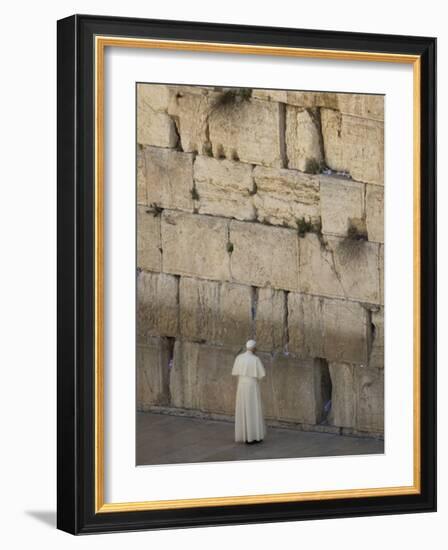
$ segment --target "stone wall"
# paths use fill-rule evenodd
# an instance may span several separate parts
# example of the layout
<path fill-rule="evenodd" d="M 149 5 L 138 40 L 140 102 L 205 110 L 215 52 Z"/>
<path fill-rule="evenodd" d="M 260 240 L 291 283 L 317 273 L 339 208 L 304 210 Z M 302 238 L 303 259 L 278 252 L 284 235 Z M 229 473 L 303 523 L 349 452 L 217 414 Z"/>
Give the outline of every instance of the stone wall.
<path fill-rule="evenodd" d="M 379 436 L 383 433 L 384 357 L 383 328 L 383 231 L 384 97 L 351 94 L 212 88 L 139 84 L 137 96 L 137 396 L 138 410 L 162 409 L 174 413 L 233 416 L 236 380 L 230 375 L 233 361 L 248 338 L 255 338 L 268 375 L 261 384 L 267 420 L 271 422 L 290 423 L 300 428 Z"/>

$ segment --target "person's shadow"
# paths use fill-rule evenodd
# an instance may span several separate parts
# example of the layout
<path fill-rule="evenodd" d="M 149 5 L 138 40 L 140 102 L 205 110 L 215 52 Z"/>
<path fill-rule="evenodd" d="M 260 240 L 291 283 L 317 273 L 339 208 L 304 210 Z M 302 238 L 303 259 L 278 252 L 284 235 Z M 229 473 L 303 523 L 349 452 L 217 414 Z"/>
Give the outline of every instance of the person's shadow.
<path fill-rule="evenodd" d="M 53 528 L 56 528 L 56 511 L 52 510 L 26 510 L 25 513 L 30 516 L 43 523 Z"/>

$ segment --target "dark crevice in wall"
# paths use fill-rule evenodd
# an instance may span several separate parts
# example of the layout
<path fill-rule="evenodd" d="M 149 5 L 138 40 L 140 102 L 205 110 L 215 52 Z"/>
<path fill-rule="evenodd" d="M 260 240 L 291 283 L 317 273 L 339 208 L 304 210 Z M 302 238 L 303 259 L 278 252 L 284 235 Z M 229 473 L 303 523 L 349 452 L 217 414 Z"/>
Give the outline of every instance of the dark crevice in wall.
<path fill-rule="evenodd" d="M 332 401 L 332 383 L 330 374 L 328 361 L 320 357 L 320 375 L 319 386 L 317 390 L 320 394 L 320 398 L 318 402 L 322 403 L 322 407 L 320 411 L 317 411 L 317 420 L 318 424 L 327 424 L 329 415 L 331 411 Z"/>
<path fill-rule="evenodd" d="M 256 339 L 256 320 L 258 303 L 259 291 L 258 287 L 252 286 L 251 289 L 251 338 Z"/>
<path fill-rule="evenodd" d="M 283 168 L 288 168 L 289 160 L 287 156 L 286 141 L 286 105 L 282 103 L 279 103 L 279 142 L 280 154 Z"/>

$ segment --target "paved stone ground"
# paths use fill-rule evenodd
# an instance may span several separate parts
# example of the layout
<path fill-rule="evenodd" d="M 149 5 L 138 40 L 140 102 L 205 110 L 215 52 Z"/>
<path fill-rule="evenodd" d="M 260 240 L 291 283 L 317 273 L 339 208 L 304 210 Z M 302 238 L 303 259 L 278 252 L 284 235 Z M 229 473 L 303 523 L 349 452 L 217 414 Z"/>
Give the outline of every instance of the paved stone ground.
<path fill-rule="evenodd" d="M 229 422 L 175 416 L 163 414 L 145 413 L 137 413 L 137 442 L 136 447 L 137 465 L 189 463 L 195 462 L 217 462 L 231 460 L 242 460 L 309 457 L 374 454 L 382 454 L 384 450 L 384 442 L 379 440 L 322 433 L 307 432 L 290 429 L 268 427 L 266 439 L 261 443 L 252 445 L 234 442 L 234 424 Z"/>

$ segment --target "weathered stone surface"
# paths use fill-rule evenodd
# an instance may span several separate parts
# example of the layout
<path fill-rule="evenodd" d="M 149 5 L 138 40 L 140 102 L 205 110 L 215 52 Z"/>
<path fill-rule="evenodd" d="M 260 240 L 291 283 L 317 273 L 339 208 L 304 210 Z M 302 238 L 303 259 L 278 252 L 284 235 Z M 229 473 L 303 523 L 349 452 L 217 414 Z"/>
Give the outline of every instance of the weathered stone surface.
<path fill-rule="evenodd" d="M 136 356 L 136 368 L 137 410 L 142 411 L 150 410 L 153 405 L 163 406 L 169 404 L 169 366 L 171 351 L 171 344 L 169 339 L 153 337 L 147 340 L 145 345 L 138 345 Z"/>
<path fill-rule="evenodd" d="M 252 94 L 252 98 L 256 99 L 272 101 L 286 103 L 287 101 L 287 96 L 288 92 L 284 90 L 280 90 L 258 89 L 253 89 Z"/>
<path fill-rule="evenodd" d="M 357 397 L 356 428 L 359 430 L 369 432 L 384 432 L 384 370 L 373 368 L 355 368 L 355 393 Z"/>
<path fill-rule="evenodd" d="M 384 371 L 379 369 L 361 367 L 343 363 L 339 364 L 330 364 L 330 373 L 332 384 L 332 406 L 329 416 L 329 423 L 336 426 L 352 428 L 361 432 L 383 433 L 384 429 Z"/>
<path fill-rule="evenodd" d="M 229 221 L 223 218 L 192 214 L 165 210 L 162 215 L 161 225 L 163 256 L 163 268 L 165 272 L 216 280 L 230 280 L 230 265 L 228 247 L 228 231 Z"/>
<path fill-rule="evenodd" d="M 361 219 L 364 217 L 364 184 L 342 178 L 320 176 L 320 197 L 322 224 L 322 232 L 326 234 L 346 236 L 352 220 Z"/>
<path fill-rule="evenodd" d="M 247 164 L 226 160 L 219 160 L 204 156 L 198 156 L 194 164 L 194 177 L 198 200 L 198 212 L 202 213 L 235 218 L 241 220 L 254 220 L 255 212 L 251 195 L 253 189 L 252 166 Z"/>
<path fill-rule="evenodd" d="M 384 278 L 385 268 L 384 261 L 385 263 L 384 250 L 384 244 L 380 244 L 379 247 L 379 259 L 378 263 L 379 269 L 379 274 L 380 296 L 380 304 L 384 306 L 384 289 L 385 283 Z"/>
<path fill-rule="evenodd" d="M 323 160 L 323 153 L 321 143 L 321 136 L 317 114 L 313 111 L 294 107 L 288 105 L 286 108 L 286 147 L 288 162 L 288 167 L 298 169 L 302 171 L 314 173 L 317 172 Z"/>
<path fill-rule="evenodd" d="M 318 424 L 324 419 L 324 405 L 329 396 L 330 388 L 328 370 L 324 361 L 318 359 L 304 360 L 282 354 L 278 354 L 270 361 L 267 356 L 260 353 L 260 357 L 266 368 L 266 377 L 260 384 L 263 404 L 266 418 L 294 422 L 310 424 Z"/>
<path fill-rule="evenodd" d="M 328 418 L 329 424 L 341 427 L 354 427 L 355 421 L 356 405 L 356 401 L 354 377 L 354 366 L 346 363 L 330 363 L 329 368 L 332 386 L 331 409 Z"/>
<path fill-rule="evenodd" d="M 346 115 L 342 115 L 339 111 L 328 109 L 321 109 L 321 121 L 326 163 L 331 169 L 339 171 L 348 171 L 355 180 L 382 185 L 384 178 L 384 124 L 378 121 Z"/>
<path fill-rule="evenodd" d="M 157 93 L 156 89 L 148 87 L 142 87 L 140 92 L 137 96 L 137 143 L 144 145 L 152 145 L 162 147 L 175 147 L 177 143 L 178 139 L 174 121 L 168 114 L 159 111 L 160 106 L 160 102 L 155 100 Z"/>
<path fill-rule="evenodd" d="M 214 94 L 209 90 L 200 88 L 188 87 L 173 88 L 168 108 L 168 113 L 175 119 L 180 139 L 182 150 L 186 152 L 196 152 L 201 154 L 205 154 L 211 152 L 211 147 L 208 136 L 208 118 L 213 104 L 210 94 Z"/>
<path fill-rule="evenodd" d="M 255 335 L 257 343 L 257 349 L 266 351 L 281 350 L 283 347 L 285 339 L 286 303 L 284 291 L 280 291 L 269 288 L 259 288 L 256 292 L 255 323 Z"/>
<path fill-rule="evenodd" d="M 325 357 L 324 346 L 324 329 L 323 298 L 309 295 L 292 292 L 288 294 L 288 333 L 289 339 L 288 350 L 303 358 Z"/>
<path fill-rule="evenodd" d="M 147 201 L 148 205 L 155 204 L 163 208 L 193 211 L 194 203 L 192 195 L 193 183 L 193 155 L 172 150 L 153 147 L 146 147 L 144 151 L 145 157 Z"/>
<path fill-rule="evenodd" d="M 295 293 L 289 293 L 288 298 L 288 329 L 289 341 L 288 350 L 303 358 L 318 357 L 325 358 L 330 361 L 349 362 L 366 364 L 368 355 L 368 314 L 362 306 L 355 302 L 327 299 L 321 297 Z"/>
<path fill-rule="evenodd" d="M 296 231 L 285 228 L 273 227 L 255 223 L 240 222 L 231 220 L 230 225 L 230 241 L 234 247 L 231 256 L 231 272 L 233 280 L 242 283 L 258 286 L 267 286 L 280 289 L 296 290 L 298 283 L 298 239 Z"/>
<path fill-rule="evenodd" d="M 145 105 L 155 111 L 166 113 L 170 97 L 170 89 L 167 85 L 161 84 L 157 84 L 137 83 L 137 102 Z"/>
<path fill-rule="evenodd" d="M 309 233 L 299 240 L 300 254 L 300 292 L 331 297 L 343 297 L 371 303 L 379 303 L 380 295 L 378 261 L 378 244 L 360 240 L 342 239 L 335 237 L 326 237 L 326 244 L 322 244 L 317 235 Z"/>
<path fill-rule="evenodd" d="M 137 204 L 147 205 L 146 184 L 146 177 L 145 158 L 142 146 L 137 145 Z"/>
<path fill-rule="evenodd" d="M 159 273 L 139 272 L 137 278 L 137 341 L 145 345 L 152 335 L 163 336 L 176 336 L 178 332 L 178 319 L 179 315 L 178 296 L 178 278 L 174 276 L 163 273 Z"/>
<path fill-rule="evenodd" d="M 384 95 L 339 93 L 337 96 L 337 107 L 342 113 L 359 117 L 381 121 L 384 120 Z"/>
<path fill-rule="evenodd" d="M 319 92 L 295 91 L 287 91 L 287 103 L 298 107 L 311 109 L 315 108 L 324 107 L 332 109 L 337 109 L 338 103 L 337 93 Z"/>
<path fill-rule="evenodd" d="M 369 361 L 369 367 L 384 368 L 384 309 L 381 308 L 377 311 L 372 311 L 371 316 L 371 322 L 374 328 L 374 332 L 372 340 Z"/>
<path fill-rule="evenodd" d="M 366 185 L 366 220 L 368 237 L 369 241 L 384 242 L 384 187 L 373 185 Z"/>
<path fill-rule="evenodd" d="M 209 134 L 214 157 L 220 158 L 224 157 L 230 159 L 261 165 L 279 167 L 283 166 L 282 145 L 283 133 L 281 129 L 281 122 L 284 108 L 281 104 L 253 99 L 253 100 L 227 105 L 215 106 L 209 117 Z"/>
<path fill-rule="evenodd" d="M 384 96 L 377 95 L 340 93 L 287 91 L 287 104 L 294 105 L 303 108 L 324 108 L 338 110 L 344 114 L 381 121 L 384 120 Z"/>
<path fill-rule="evenodd" d="M 332 300 L 324 299 L 322 311 L 324 318 L 324 331 L 323 335 L 324 345 L 324 357 L 333 362 L 343 362 L 360 363 L 366 365 L 368 360 L 369 319 L 368 313 L 364 307 L 357 303 L 340 300 Z"/>
<path fill-rule="evenodd" d="M 142 206 L 137 206 L 137 267 L 147 270 L 156 271 L 160 271 L 162 262 L 161 245 L 161 240 L 160 217 L 154 215 L 154 213 L 149 212 L 148 207 Z"/>
<path fill-rule="evenodd" d="M 253 198 L 259 220 L 268 222 L 275 225 L 286 225 L 296 228 L 298 219 L 303 219 L 314 222 L 318 221 L 320 215 L 319 206 L 319 183 L 317 178 L 294 170 L 261 167 L 257 166 L 254 170 L 254 179 L 257 191 Z"/>
<path fill-rule="evenodd" d="M 252 292 L 250 287 L 231 283 L 222 283 L 182 277 L 180 281 L 179 297 L 180 309 L 180 330 L 183 337 L 192 340 L 204 340 L 214 343 L 229 344 L 238 346 L 243 344 L 251 336 L 252 328 L 251 308 L 252 304 L 251 296 Z"/>
<path fill-rule="evenodd" d="M 217 347 L 202 344 L 176 340 L 173 367 L 171 371 L 170 382 L 171 404 L 175 407 L 200 410 L 206 412 L 229 414 L 234 414 L 237 377 L 231 375 L 232 366 L 237 353 L 237 349 Z"/>

